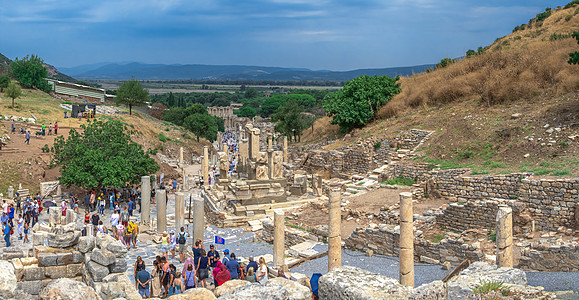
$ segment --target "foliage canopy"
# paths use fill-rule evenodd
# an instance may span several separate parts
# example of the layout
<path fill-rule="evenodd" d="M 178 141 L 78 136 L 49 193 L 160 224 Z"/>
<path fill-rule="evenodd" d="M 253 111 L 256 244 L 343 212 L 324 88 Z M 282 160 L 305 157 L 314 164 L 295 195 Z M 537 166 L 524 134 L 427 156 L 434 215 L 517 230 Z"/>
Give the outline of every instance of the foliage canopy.
<path fill-rule="evenodd" d="M 141 181 L 141 177 L 156 172 L 160 168 L 154 159 L 149 156 L 153 154 L 153 150 L 144 151 L 140 145 L 130 140 L 130 132 L 124 124 L 117 120 L 100 121 L 95 120 L 81 126 L 82 132 L 72 129 L 66 139 L 62 135 L 57 137 L 52 148 L 52 165 L 59 165 L 62 176 L 60 181 L 67 186 L 74 185 L 87 188 L 95 188 L 111 186 L 116 187 L 124 187 L 127 183 L 136 184 Z"/>
<path fill-rule="evenodd" d="M 384 75 L 380 76 L 374 76 L 362 75 L 347 82 L 341 90 L 333 93 L 327 94 L 324 100 L 323 106 L 328 116 L 332 117 L 332 124 L 339 124 L 341 131 L 348 131 L 356 127 L 362 126 L 373 119 L 379 108 L 385 104 L 395 95 L 401 92 L 400 83 L 397 83 L 400 77 L 392 78 Z"/>
<path fill-rule="evenodd" d="M 579 64 L 579 52 L 572 52 L 574 53 L 569 53 L 570 58 L 568 61 L 569 64 Z M 572 35 L 577 41 L 579 45 L 579 31 L 575 31 Z"/>
<path fill-rule="evenodd" d="M 121 104 L 128 105 L 129 107 L 130 114 L 132 114 L 132 106 L 142 106 L 147 102 L 149 98 L 149 94 L 148 90 L 144 89 L 139 81 L 133 79 L 123 83 L 119 88 L 116 95 L 115 100 L 116 104 Z"/>
<path fill-rule="evenodd" d="M 10 97 L 12 100 L 12 106 L 14 109 L 14 102 L 15 98 L 18 98 L 22 93 L 22 91 L 19 85 L 15 83 L 9 83 L 7 88 L 6 89 L 6 96 Z"/>
<path fill-rule="evenodd" d="M 42 90 L 46 92 L 50 92 L 50 87 L 45 80 L 48 74 L 46 69 L 43 65 L 43 60 L 35 55 L 28 55 L 21 59 L 16 58 L 11 64 L 11 68 L 13 76 L 15 77 L 22 86 L 29 88 L 35 87 Z"/>
<path fill-rule="evenodd" d="M 275 114 L 272 115 L 272 119 L 275 123 L 275 131 L 282 133 L 285 136 L 300 136 L 302 131 L 307 127 L 306 121 L 302 113 L 304 111 L 303 107 L 299 105 L 297 101 L 292 99 L 287 102 L 283 105 L 278 108 Z"/>
<path fill-rule="evenodd" d="M 217 139 L 218 127 L 216 123 L 215 118 L 207 113 L 203 114 L 197 114 L 188 115 L 184 120 L 183 126 L 192 132 L 197 136 L 198 142 L 200 137 L 205 138 L 211 142 L 215 141 Z"/>
<path fill-rule="evenodd" d="M 4 88 L 8 87 L 9 83 L 11 82 L 10 77 L 7 75 L 0 75 L 0 92 L 3 92 Z"/>

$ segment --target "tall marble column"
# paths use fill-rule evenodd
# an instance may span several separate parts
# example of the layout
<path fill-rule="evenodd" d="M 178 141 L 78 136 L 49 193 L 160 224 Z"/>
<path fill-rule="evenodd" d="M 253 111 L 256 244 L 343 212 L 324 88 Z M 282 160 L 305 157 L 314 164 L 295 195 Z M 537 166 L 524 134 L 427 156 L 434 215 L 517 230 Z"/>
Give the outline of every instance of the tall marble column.
<path fill-rule="evenodd" d="M 194 212 L 194 230 L 193 235 L 194 241 L 201 240 L 203 240 L 205 226 L 204 213 L 204 199 L 202 198 L 194 198 L 193 204 Z"/>
<path fill-rule="evenodd" d="M 279 210 L 274 210 L 274 239 L 273 264 L 275 268 L 282 266 L 285 262 L 284 256 L 285 256 L 284 252 L 285 248 L 285 215 L 283 211 Z"/>
<path fill-rule="evenodd" d="M 209 160 L 208 147 L 206 146 L 204 146 L 203 151 L 202 170 L 202 176 L 204 181 L 204 185 L 208 185 L 209 177 Z"/>
<path fill-rule="evenodd" d="M 157 216 L 157 233 L 161 233 L 167 230 L 167 222 L 166 203 L 167 205 L 166 196 L 166 190 L 162 189 L 158 189 L 156 192 L 156 196 Z"/>
<path fill-rule="evenodd" d="M 513 268 L 513 242 L 512 231 L 513 227 L 512 218 L 512 210 L 510 206 L 504 205 L 499 205 L 497 213 L 496 222 L 496 262 L 499 267 L 506 267 Z"/>
<path fill-rule="evenodd" d="M 141 215 L 141 224 L 150 224 L 150 217 L 151 187 L 151 183 L 150 176 L 142 176 L 141 179 Z"/>
<path fill-rule="evenodd" d="M 329 199 L 329 207 L 328 211 L 329 217 L 329 221 L 328 252 L 328 272 L 332 271 L 336 267 L 342 266 L 341 257 L 341 193 L 338 189 L 330 191 Z"/>
<path fill-rule="evenodd" d="M 182 192 L 177 192 L 179 193 L 175 193 L 175 226 L 176 232 L 180 232 L 180 228 L 185 226 L 185 221 L 185 198 L 186 194 Z"/>
<path fill-rule="evenodd" d="M 399 246 L 400 250 L 399 257 L 399 279 L 401 284 L 410 287 L 414 287 L 414 249 L 413 214 L 412 193 L 405 192 L 400 194 L 400 237 Z"/>
<path fill-rule="evenodd" d="M 282 148 L 283 152 L 283 162 L 286 163 L 288 162 L 288 141 L 287 136 L 283 136 L 283 144 Z"/>

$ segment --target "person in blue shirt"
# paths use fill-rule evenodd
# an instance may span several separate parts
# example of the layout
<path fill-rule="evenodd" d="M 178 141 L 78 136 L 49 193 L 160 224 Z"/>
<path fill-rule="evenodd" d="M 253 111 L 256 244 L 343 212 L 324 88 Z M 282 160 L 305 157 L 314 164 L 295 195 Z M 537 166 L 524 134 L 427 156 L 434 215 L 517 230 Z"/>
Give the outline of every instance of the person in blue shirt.
<path fill-rule="evenodd" d="M 1 217 L 0 218 L 0 222 L 5 223 L 3 224 L 7 224 L 9 220 L 9 219 L 8 215 L 4 212 L 3 212 Z"/>
<path fill-rule="evenodd" d="M 222 261 L 222 265 L 223 264 L 225 265 L 227 261 L 231 260 L 231 257 L 229 255 L 229 249 L 225 249 L 224 251 L 223 249 L 224 257 Z"/>
<path fill-rule="evenodd" d="M 128 212 L 129 216 L 133 216 L 133 211 L 135 207 L 134 202 L 132 198 L 130 198 L 128 204 Z"/>
<path fill-rule="evenodd" d="M 111 192 L 109 198 L 110 207 L 111 211 L 114 210 L 115 197 L 114 192 Z"/>
<path fill-rule="evenodd" d="M 246 267 L 246 272 L 248 272 L 249 268 L 253 268 L 254 270 L 254 271 L 258 269 L 259 266 L 258 266 L 257 262 L 255 262 L 253 257 L 249 257 L 249 262 L 247 266 Z"/>
<path fill-rule="evenodd" d="M 231 259 L 225 263 L 225 265 L 231 276 L 231 279 L 238 279 L 239 277 L 239 272 L 240 266 L 236 259 L 235 255 L 233 252 L 231 255 Z"/>
<path fill-rule="evenodd" d="M 6 247 L 10 247 L 11 243 L 10 242 L 10 226 L 6 223 L 3 222 L 4 230 L 4 238 L 6 243 Z"/>

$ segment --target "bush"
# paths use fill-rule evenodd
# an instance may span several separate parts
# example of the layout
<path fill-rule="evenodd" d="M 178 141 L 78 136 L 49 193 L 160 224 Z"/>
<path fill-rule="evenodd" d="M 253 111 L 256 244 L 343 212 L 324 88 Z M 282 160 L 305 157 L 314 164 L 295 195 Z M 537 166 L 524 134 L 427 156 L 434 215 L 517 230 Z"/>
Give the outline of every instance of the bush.
<path fill-rule="evenodd" d="M 567 21 L 571 20 L 572 16 L 573 15 L 568 14 L 570 15 L 566 15 L 565 17 L 565 21 Z"/>
<path fill-rule="evenodd" d="M 520 40 L 523 38 L 520 36 L 516 36 L 515 35 L 514 40 Z"/>
<path fill-rule="evenodd" d="M 382 183 L 390 185 L 396 185 L 411 186 L 415 184 L 416 182 L 413 178 L 404 177 L 401 176 L 399 177 L 382 182 Z"/>
<path fill-rule="evenodd" d="M 439 63 L 435 65 L 435 69 L 445 68 L 446 67 L 450 65 L 455 62 L 455 60 L 450 58 L 445 58 L 441 60 L 440 63 Z"/>
<path fill-rule="evenodd" d="M 506 296 L 510 295 L 510 288 L 506 286 L 504 286 L 504 282 L 491 280 L 489 281 L 484 280 L 480 280 L 479 284 L 473 288 L 472 287 L 472 291 L 476 294 L 485 294 L 493 292 L 497 292 L 503 294 L 501 295 Z"/>
<path fill-rule="evenodd" d="M 381 142 L 378 142 L 374 144 L 374 150 L 377 151 L 378 151 L 378 150 L 381 146 Z"/>
<path fill-rule="evenodd" d="M 574 0 L 570 2 L 564 6 L 565 9 L 570 8 L 576 5 L 579 5 L 579 0 Z"/>
<path fill-rule="evenodd" d="M 163 133 L 159 133 L 159 135 L 158 136 L 160 141 L 162 142 L 166 142 L 171 140 L 170 138 L 166 137 Z"/>

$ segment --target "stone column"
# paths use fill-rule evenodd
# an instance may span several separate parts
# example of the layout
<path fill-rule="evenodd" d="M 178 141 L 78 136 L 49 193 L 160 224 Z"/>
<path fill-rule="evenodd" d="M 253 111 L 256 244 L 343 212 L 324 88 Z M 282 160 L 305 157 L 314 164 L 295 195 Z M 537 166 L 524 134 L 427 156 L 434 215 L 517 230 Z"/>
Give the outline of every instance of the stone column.
<path fill-rule="evenodd" d="M 269 149 L 267 150 L 268 166 L 268 174 L 267 174 L 269 179 L 273 179 L 274 177 L 274 166 L 273 153 L 274 153 L 273 149 Z"/>
<path fill-rule="evenodd" d="M 180 232 L 180 228 L 184 226 L 185 224 L 185 193 L 179 192 L 175 194 L 175 226 L 176 232 Z"/>
<path fill-rule="evenodd" d="M 268 134 L 267 139 L 268 148 L 266 149 L 271 150 L 269 149 L 273 150 L 273 136 L 272 134 Z"/>
<path fill-rule="evenodd" d="M 193 204 L 194 208 L 194 216 L 193 221 L 194 219 L 193 237 L 194 241 L 201 240 L 203 240 L 204 234 L 205 225 L 204 218 L 204 199 L 202 198 L 194 198 Z"/>
<path fill-rule="evenodd" d="M 179 160 L 179 164 L 183 164 L 184 158 L 183 160 L 184 152 L 184 148 L 182 147 L 180 147 Z"/>
<path fill-rule="evenodd" d="M 288 162 L 288 141 L 287 136 L 283 136 L 282 140 L 283 142 L 282 151 L 283 149 L 283 162 L 286 163 Z"/>
<path fill-rule="evenodd" d="M 329 216 L 329 221 L 328 252 L 328 272 L 332 271 L 336 267 L 342 266 L 341 259 L 341 194 L 340 190 L 330 190 L 328 210 Z"/>
<path fill-rule="evenodd" d="M 9 186 L 8 191 L 8 198 L 10 199 L 14 198 L 14 188 L 13 186 Z"/>
<path fill-rule="evenodd" d="M 162 189 L 158 189 L 156 192 L 157 217 L 157 233 L 161 233 L 167 230 L 167 226 L 166 201 L 166 190 Z"/>
<path fill-rule="evenodd" d="M 188 175 L 184 175 L 183 178 L 183 190 L 185 191 L 189 191 L 189 188 Z"/>
<path fill-rule="evenodd" d="M 151 185 L 150 176 L 142 176 L 141 179 L 141 225 L 144 224 L 150 224 L 150 217 Z"/>
<path fill-rule="evenodd" d="M 222 151 L 226 153 L 227 155 L 228 153 L 228 147 L 227 143 L 224 142 L 222 145 Z"/>
<path fill-rule="evenodd" d="M 400 250 L 399 257 L 399 279 L 401 284 L 405 286 L 414 287 L 414 263 L 413 214 L 412 194 L 408 192 L 400 193 L 400 237 L 399 246 Z"/>
<path fill-rule="evenodd" d="M 260 131 L 258 128 L 254 128 L 250 133 L 250 148 L 249 152 L 251 160 L 255 161 L 258 155 L 260 148 Z"/>
<path fill-rule="evenodd" d="M 208 181 L 209 177 L 208 178 L 209 164 L 209 160 L 208 147 L 206 146 L 204 146 L 203 150 L 202 169 L 202 176 L 204 181 L 204 185 L 208 185 Z"/>
<path fill-rule="evenodd" d="M 285 213 L 281 210 L 274 210 L 274 239 L 273 264 L 275 268 L 282 266 L 285 262 L 285 256 L 284 252 L 285 248 Z"/>
<path fill-rule="evenodd" d="M 56 196 L 63 198 L 62 197 L 62 185 L 59 183 L 57 186 Z"/>
<path fill-rule="evenodd" d="M 496 262 L 499 267 L 506 267 L 513 268 L 513 242 L 512 231 L 513 227 L 512 220 L 512 210 L 509 206 L 505 205 L 499 205 L 496 220 L 496 247 L 497 251 L 496 256 Z"/>

